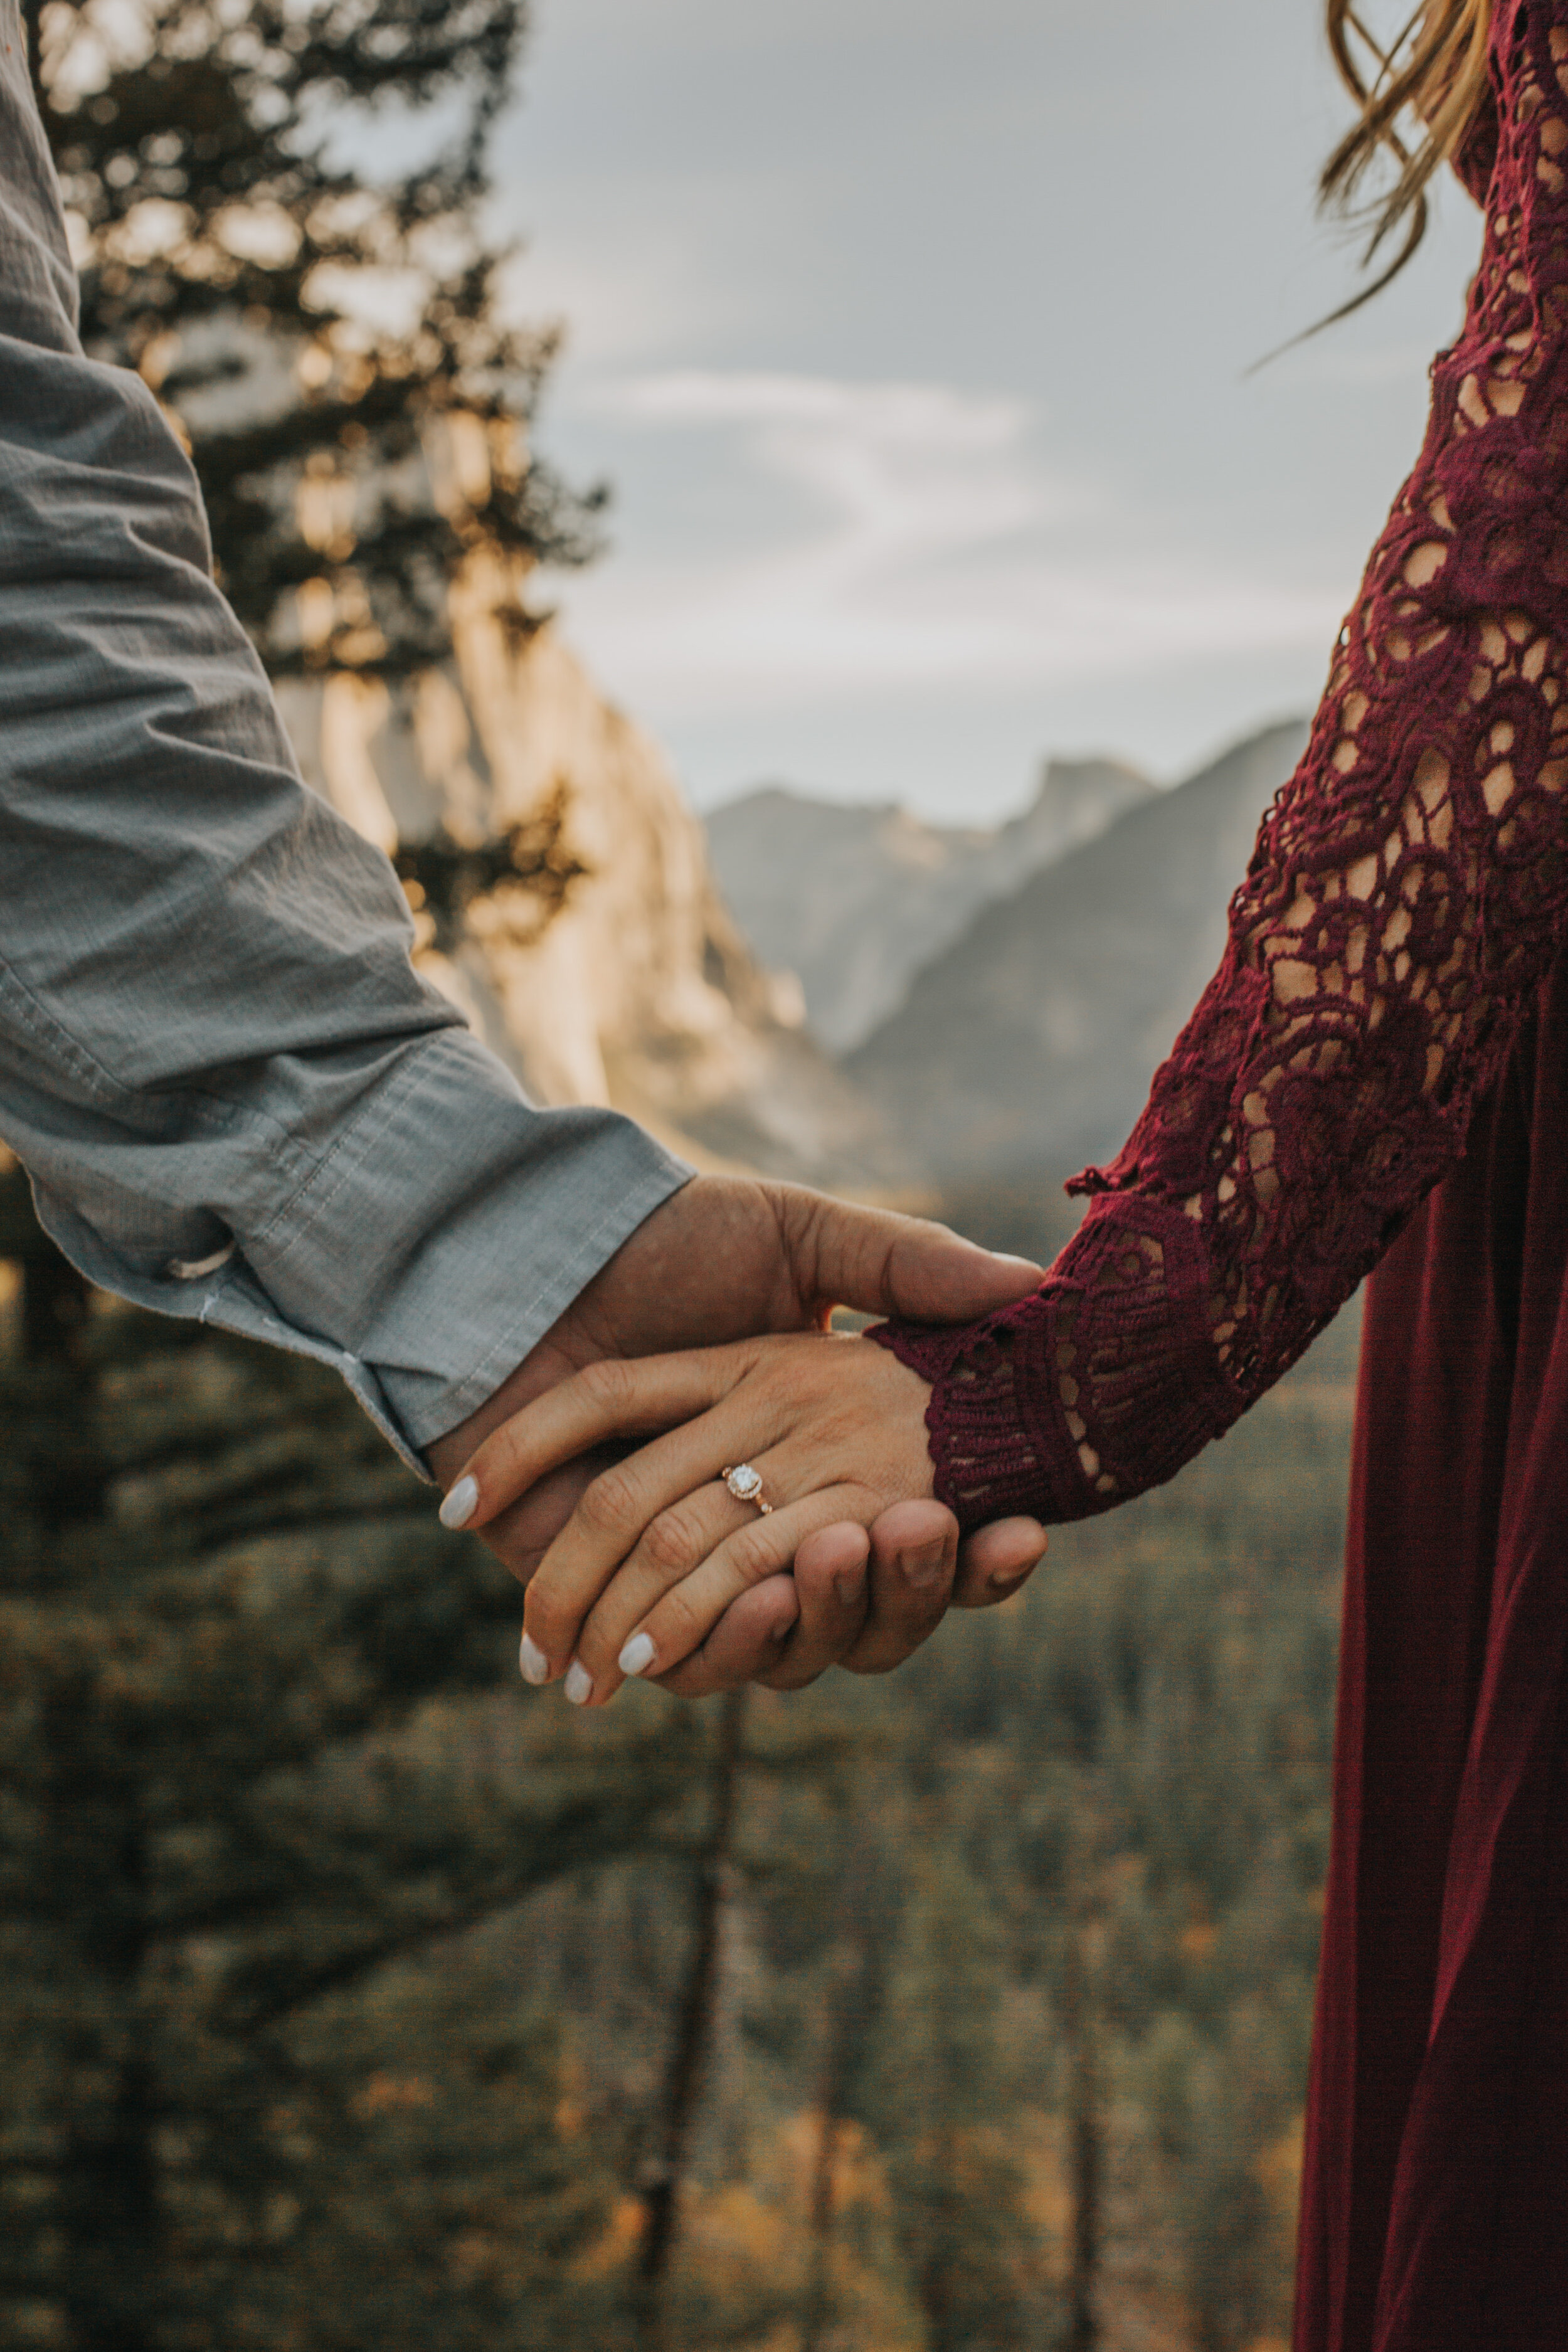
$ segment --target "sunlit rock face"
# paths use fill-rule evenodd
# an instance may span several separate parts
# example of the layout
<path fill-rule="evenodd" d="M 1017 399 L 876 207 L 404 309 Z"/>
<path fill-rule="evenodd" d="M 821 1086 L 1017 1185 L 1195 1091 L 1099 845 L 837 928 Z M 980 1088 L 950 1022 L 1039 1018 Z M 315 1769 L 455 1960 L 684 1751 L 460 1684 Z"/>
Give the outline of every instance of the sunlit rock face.
<path fill-rule="evenodd" d="M 500 620 L 504 583 L 477 561 L 453 594 L 454 660 L 395 696 L 379 682 L 345 674 L 279 686 L 279 699 L 307 778 L 356 828 L 389 852 L 444 834 L 474 848 L 523 827 L 550 834 L 556 885 L 504 881 L 470 901 L 457 933 L 437 944 L 434 921 L 421 913 L 418 961 L 541 1101 L 554 1105 L 611 1102 L 705 1163 L 731 1162 L 822 1181 L 900 1187 L 910 1174 L 907 1160 L 803 1028 L 799 983 L 759 966 L 720 899 L 710 872 L 704 836 L 658 744 L 605 699 L 548 622 L 521 635 Z"/>

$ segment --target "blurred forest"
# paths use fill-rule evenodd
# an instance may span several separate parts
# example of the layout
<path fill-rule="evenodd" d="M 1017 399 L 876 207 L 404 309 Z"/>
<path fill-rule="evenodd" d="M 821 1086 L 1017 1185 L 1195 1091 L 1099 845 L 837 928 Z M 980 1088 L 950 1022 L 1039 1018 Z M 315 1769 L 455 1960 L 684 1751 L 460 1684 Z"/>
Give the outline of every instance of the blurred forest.
<path fill-rule="evenodd" d="M 516 1678 L 517 1590 L 477 1544 L 439 1531 L 429 1497 L 317 1368 L 89 1295 L 37 1231 L 19 1171 L 0 1175 L 0 2343 L 74 2352 L 1283 2352 L 1304 2066 L 1319 1926 L 1354 1318 L 1170 1490 L 1056 1541 L 1031 1589 L 996 1612 L 958 1617 L 898 1676 L 686 1708 L 638 1686 L 588 1721 Z M 596 511 L 540 467 L 522 438 L 552 341 L 495 323 L 496 256 L 478 234 L 486 141 L 526 30 L 517 0 L 305 0 L 235 8 L 160 0 L 141 10 L 49 0 L 28 22 L 82 261 L 92 348 L 143 372 L 178 415 L 208 493 L 224 578 L 275 672 L 358 665 L 396 682 L 439 655 L 445 588 L 478 546 L 511 564 L 521 632 L 528 565 L 590 553 Z M 481 503 L 430 502 L 410 461 L 444 415 L 479 419 L 492 457 Z M 358 113 L 441 131 L 404 179 L 368 190 L 326 141 Z M 1048 1248 L 1063 1220 L 1040 1194 L 964 1197 L 954 1220 L 996 1243 Z M 416 289 L 390 325 L 353 300 L 355 277 Z M 409 887 L 439 898 L 437 856 Z"/>
<path fill-rule="evenodd" d="M 1285 2343 L 1300 2107 L 1319 1921 L 1353 1316 L 1226 1441 L 1163 1493 L 1055 1541 L 1032 1588 L 997 1611 L 957 1617 L 896 1677 L 689 1708 L 638 1686 L 587 1721 L 515 1676 L 516 1590 L 478 1545 L 440 1532 L 423 1490 L 317 1369 L 94 1298 L 59 1345 L 48 1271 L 13 1175 L 0 1243 L 27 1272 L 7 1290 L 1 1407 L 0 1798 L 6 1895 L 0 1972 L 0 2284 L 5 2343 L 137 2352 L 359 2352 L 375 2347 L 749 2347 L 749 2352 L 1258 2352 Z"/>

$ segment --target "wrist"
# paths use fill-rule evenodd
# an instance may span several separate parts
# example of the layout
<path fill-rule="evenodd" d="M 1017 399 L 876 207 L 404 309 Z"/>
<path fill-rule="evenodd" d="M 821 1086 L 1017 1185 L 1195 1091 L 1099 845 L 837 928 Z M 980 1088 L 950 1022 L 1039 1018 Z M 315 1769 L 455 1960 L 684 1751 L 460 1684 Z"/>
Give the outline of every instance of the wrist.
<path fill-rule="evenodd" d="M 571 1313 L 570 1308 L 479 1408 L 426 1448 L 426 1461 L 437 1482 L 446 1487 L 489 1433 L 577 1367 L 560 1344 L 558 1336 Z"/>
<path fill-rule="evenodd" d="M 436 1479 L 446 1486 L 482 1441 L 495 1429 L 548 1389 L 600 1356 L 622 1352 L 626 1342 L 601 1311 L 605 1296 L 627 1287 L 657 1297 L 660 1293 L 659 1252 L 664 1236 L 689 1213 L 689 1195 L 704 1180 L 695 1179 L 659 1203 L 586 1284 L 558 1318 L 479 1408 L 426 1448 L 426 1458 Z"/>

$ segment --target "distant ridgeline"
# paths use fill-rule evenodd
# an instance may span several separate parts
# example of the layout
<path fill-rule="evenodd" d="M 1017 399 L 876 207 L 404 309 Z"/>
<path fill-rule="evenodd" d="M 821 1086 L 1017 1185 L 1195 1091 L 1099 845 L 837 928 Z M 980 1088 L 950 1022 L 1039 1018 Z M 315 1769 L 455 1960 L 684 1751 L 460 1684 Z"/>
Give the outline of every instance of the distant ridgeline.
<path fill-rule="evenodd" d="M 924 1173 L 948 1193 L 1037 1185 L 1117 1149 L 1142 1107 L 1149 1082 L 1220 958 L 1227 902 L 1247 863 L 1260 816 L 1302 751 L 1307 728 L 1294 719 L 1263 730 L 1169 792 L 1109 761 L 1051 761 L 1031 809 L 994 832 L 931 827 L 896 807 L 841 807 L 771 787 L 719 810 L 708 823 L 716 871 L 740 922 L 766 961 L 799 973 L 811 1029 L 842 1055 L 842 1067 Z"/>
<path fill-rule="evenodd" d="M 992 829 L 933 825 L 895 804 L 873 806 L 821 802 L 778 786 L 764 787 L 711 814 L 708 836 L 717 877 L 754 948 L 768 964 L 797 972 L 813 1032 L 837 1055 L 855 1050 L 901 1005 L 917 973 L 963 935 L 980 910 L 1096 835 L 1125 811 L 1154 798 L 1155 786 L 1127 766 L 1099 759 L 1047 763 L 1035 803 L 1019 817 Z"/>
<path fill-rule="evenodd" d="M 1304 748 L 1304 721 L 1270 726 L 1169 791 L 1111 760 L 1051 761 L 1028 810 L 994 829 L 935 826 L 896 806 L 845 806 L 769 786 L 697 821 L 659 744 L 605 699 L 549 622 L 521 640 L 498 619 L 490 584 L 476 571 L 453 595 L 454 657 L 401 694 L 350 673 L 281 684 L 282 706 L 309 780 L 395 859 L 416 908 L 420 963 L 544 1102 L 613 1101 L 699 1159 L 846 1188 L 940 1198 L 978 1230 L 994 1226 L 998 1201 L 1030 1201 L 1028 1226 L 987 1234 L 1037 1249 L 1052 1238 L 1062 1176 L 1116 1150 L 1221 953 L 1227 901 L 1247 862 L 1260 816 Z"/>

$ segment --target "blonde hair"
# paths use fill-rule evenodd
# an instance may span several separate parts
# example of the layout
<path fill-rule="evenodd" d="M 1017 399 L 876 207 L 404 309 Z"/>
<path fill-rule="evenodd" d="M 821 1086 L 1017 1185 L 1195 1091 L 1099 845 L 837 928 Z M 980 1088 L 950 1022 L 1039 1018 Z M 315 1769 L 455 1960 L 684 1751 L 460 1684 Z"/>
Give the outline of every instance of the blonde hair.
<path fill-rule="evenodd" d="M 1367 265 L 1389 238 L 1404 230 L 1397 251 L 1378 278 L 1331 315 L 1340 319 L 1370 299 L 1402 268 L 1422 240 L 1427 223 L 1426 183 L 1461 145 L 1486 89 L 1489 37 L 1495 0 L 1423 0 L 1386 50 L 1369 30 L 1352 0 L 1325 0 L 1328 38 L 1336 67 L 1360 109 L 1360 119 L 1330 155 L 1320 177 L 1320 201 L 1355 213 L 1370 225 Z M 1369 171 L 1381 161 L 1395 166 L 1394 184 L 1382 197 L 1362 207 L 1357 203 Z M 1413 119 L 1421 128 L 1413 139 L 1402 126 Z"/>

